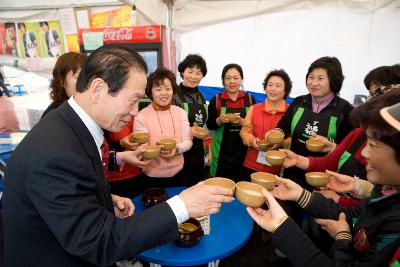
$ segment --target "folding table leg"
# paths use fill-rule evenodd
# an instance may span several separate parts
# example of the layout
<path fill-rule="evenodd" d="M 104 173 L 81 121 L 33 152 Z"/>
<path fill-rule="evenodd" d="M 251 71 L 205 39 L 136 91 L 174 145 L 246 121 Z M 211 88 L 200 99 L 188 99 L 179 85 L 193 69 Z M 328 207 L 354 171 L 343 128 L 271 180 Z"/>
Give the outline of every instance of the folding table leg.
<path fill-rule="evenodd" d="M 208 267 L 218 267 L 220 261 L 218 260 L 214 261 L 208 263 Z"/>

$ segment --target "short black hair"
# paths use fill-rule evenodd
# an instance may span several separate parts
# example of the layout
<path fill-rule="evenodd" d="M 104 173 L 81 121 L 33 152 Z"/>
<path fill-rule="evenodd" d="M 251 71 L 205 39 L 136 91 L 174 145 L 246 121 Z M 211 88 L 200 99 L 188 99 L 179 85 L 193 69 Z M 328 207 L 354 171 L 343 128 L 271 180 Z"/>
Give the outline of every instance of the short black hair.
<path fill-rule="evenodd" d="M 197 67 L 199 68 L 203 75 L 203 77 L 206 76 L 207 72 L 207 67 L 204 58 L 197 54 L 190 54 L 185 57 L 185 58 L 178 66 L 178 70 L 179 72 L 181 77 L 183 78 L 183 72 L 184 72 L 186 68 L 190 68 Z"/>
<path fill-rule="evenodd" d="M 43 22 L 39 22 L 40 27 L 42 27 L 43 25 L 47 25 L 45 26 L 49 27 L 49 25 L 47 21 L 41 21 Z"/>
<path fill-rule="evenodd" d="M 265 78 L 262 85 L 265 91 L 270 78 L 273 76 L 277 76 L 283 79 L 284 83 L 284 91 L 285 89 L 284 99 L 286 99 L 289 95 L 291 91 L 292 86 L 292 82 L 288 74 L 282 69 L 277 69 L 270 71 Z"/>
<path fill-rule="evenodd" d="M 227 71 L 231 69 L 236 69 L 240 74 L 242 80 L 244 78 L 243 74 L 243 70 L 242 70 L 241 66 L 235 63 L 231 63 L 224 66 L 224 67 L 222 71 L 221 80 L 222 78 L 222 83 L 224 86 L 224 79 Z"/>
<path fill-rule="evenodd" d="M 326 70 L 329 80 L 330 88 L 333 93 L 337 94 L 340 92 L 343 82 L 344 78 L 340 61 L 335 57 L 321 57 L 312 63 L 308 69 L 308 71 L 306 75 L 306 82 L 307 80 L 309 75 L 314 69 L 321 68 Z"/>
<path fill-rule="evenodd" d="M 386 107 L 391 106 L 398 103 L 400 98 L 400 88 L 396 88 L 382 95 L 376 97 L 352 110 L 350 114 L 350 118 L 354 125 L 365 129 L 368 128 L 370 129 L 374 138 L 388 145 L 394 149 L 395 153 L 396 160 L 400 165 L 400 132 L 387 123 L 382 117 L 379 112 L 382 108 Z"/>
<path fill-rule="evenodd" d="M 25 30 L 26 28 L 26 27 L 25 23 L 17 23 L 18 28 L 19 30 L 22 26 Z"/>
<path fill-rule="evenodd" d="M 385 86 L 395 84 L 399 84 L 400 82 L 400 65 L 396 64 L 398 65 L 388 66 L 381 66 L 376 68 L 372 70 L 366 75 L 364 79 L 364 84 L 368 91 L 369 90 L 372 83 L 374 83 L 378 86 Z"/>
<path fill-rule="evenodd" d="M 174 94 L 177 91 L 178 87 L 176 83 L 176 78 L 174 73 L 168 69 L 163 67 L 159 67 L 152 73 L 148 76 L 146 90 L 145 88 L 145 93 L 149 99 L 153 100 L 152 91 L 153 86 L 158 86 L 162 84 L 165 79 L 169 79 L 171 83 Z"/>
<path fill-rule="evenodd" d="M 109 45 L 105 45 L 95 50 L 87 59 L 78 77 L 76 87 L 77 92 L 83 92 L 87 90 L 94 79 L 99 78 L 103 79 L 108 85 L 109 89 L 108 94 L 115 95 L 121 90 L 126 83 L 129 77 L 129 73 L 132 68 L 140 72 L 147 73 L 147 66 L 143 58 L 138 53 L 127 47 L 115 44 L 111 44 Z"/>

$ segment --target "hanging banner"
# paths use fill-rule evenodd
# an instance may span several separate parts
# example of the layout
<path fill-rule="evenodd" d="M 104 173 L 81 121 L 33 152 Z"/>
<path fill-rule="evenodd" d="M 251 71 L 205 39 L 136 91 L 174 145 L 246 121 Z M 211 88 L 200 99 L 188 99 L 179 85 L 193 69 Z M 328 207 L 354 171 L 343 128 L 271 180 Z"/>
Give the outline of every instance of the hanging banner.
<path fill-rule="evenodd" d="M 128 6 L 114 10 L 105 12 L 90 14 L 90 22 L 91 28 L 101 28 L 114 27 L 131 26 L 131 18 L 132 8 Z"/>
<path fill-rule="evenodd" d="M 38 23 L 41 29 L 41 35 L 39 47 L 41 48 L 41 55 L 51 57 L 57 57 L 64 53 L 63 35 L 61 30 L 60 21 L 43 21 Z"/>
<path fill-rule="evenodd" d="M 103 40 L 104 44 L 115 43 L 153 42 L 161 42 L 161 25 L 150 25 L 148 26 L 141 26 L 119 27 L 108 28 L 88 29 L 79 29 L 79 44 L 82 45 L 83 43 L 83 33 L 92 32 L 98 32 L 103 34 Z"/>

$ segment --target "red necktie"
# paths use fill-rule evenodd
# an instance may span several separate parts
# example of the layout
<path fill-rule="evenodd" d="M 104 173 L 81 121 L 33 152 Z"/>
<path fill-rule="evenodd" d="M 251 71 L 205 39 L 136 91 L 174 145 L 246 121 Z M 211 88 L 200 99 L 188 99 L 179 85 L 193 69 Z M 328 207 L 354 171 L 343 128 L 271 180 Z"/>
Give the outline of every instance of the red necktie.
<path fill-rule="evenodd" d="M 105 175 L 107 178 L 108 173 L 109 157 L 109 148 L 107 140 L 104 137 L 103 143 L 100 148 L 101 149 L 102 157 L 102 167 Z"/>

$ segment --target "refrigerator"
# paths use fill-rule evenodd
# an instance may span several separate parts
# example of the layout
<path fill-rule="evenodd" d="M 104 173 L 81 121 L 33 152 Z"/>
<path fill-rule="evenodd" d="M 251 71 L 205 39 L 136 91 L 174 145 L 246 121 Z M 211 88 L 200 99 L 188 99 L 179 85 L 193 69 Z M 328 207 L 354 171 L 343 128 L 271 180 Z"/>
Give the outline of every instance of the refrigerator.
<path fill-rule="evenodd" d="M 128 47 L 138 52 L 143 57 L 147 64 L 149 73 L 153 72 L 158 67 L 162 66 L 168 68 L 175 73 L 176 72 L 175 53 L 175 45 L 170 33 L 165 26 L 157 25 L 148 25 L 144 26 L 115 27 L 107 28 L 100 28 L 82 29 L 78 30 L 80 50 L 83 53 L 89 54 L 102 44 L 106 44 L 117 43 Z"/>

